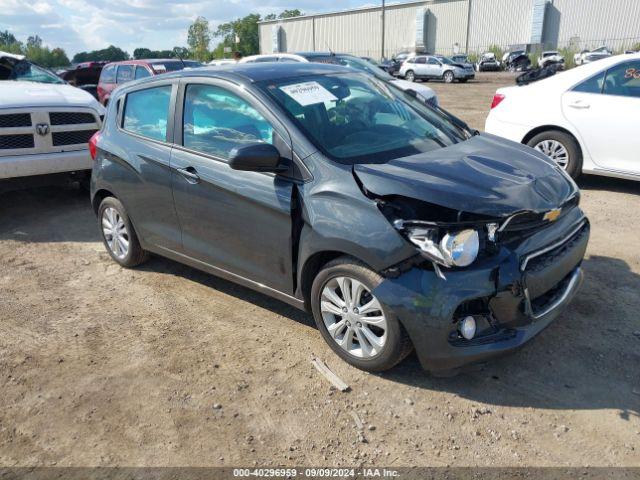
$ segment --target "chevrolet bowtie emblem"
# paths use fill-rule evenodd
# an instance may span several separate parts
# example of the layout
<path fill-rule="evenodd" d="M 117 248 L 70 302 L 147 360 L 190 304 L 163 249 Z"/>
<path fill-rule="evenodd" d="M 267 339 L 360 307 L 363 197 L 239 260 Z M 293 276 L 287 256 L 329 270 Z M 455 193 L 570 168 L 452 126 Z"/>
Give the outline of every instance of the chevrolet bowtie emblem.
<path fill-rule="evenodd" d="M 556 221 L 559 217 L 561 213 L 562 209 L 558 208 L 559 209 L 554 209 L 547 212 L 545 214 L 542 219 L 547 221 L 552 222 Z"/>

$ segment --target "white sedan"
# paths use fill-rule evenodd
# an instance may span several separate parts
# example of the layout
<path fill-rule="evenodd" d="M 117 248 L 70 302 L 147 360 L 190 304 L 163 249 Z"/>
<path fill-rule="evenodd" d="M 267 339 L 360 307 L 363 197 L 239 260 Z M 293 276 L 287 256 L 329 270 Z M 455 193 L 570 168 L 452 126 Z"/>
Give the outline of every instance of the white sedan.
<path fill-rule="evenodd" d="M 486 132 L 526 144 L 546 154 L 575 178 L 581 173 L 587 173 L 640 180 L 640 54 L 615 56 L 582 66 L 528 85 L 502 88 L 496 91 L 485 127 Z"/>

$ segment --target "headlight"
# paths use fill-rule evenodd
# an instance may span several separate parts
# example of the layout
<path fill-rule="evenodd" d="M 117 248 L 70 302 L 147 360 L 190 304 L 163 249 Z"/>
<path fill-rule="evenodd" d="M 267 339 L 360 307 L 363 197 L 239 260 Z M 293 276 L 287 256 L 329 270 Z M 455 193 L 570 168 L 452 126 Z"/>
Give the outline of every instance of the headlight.
<path fill-rule="evenodd" d="M 456 266 L 461 267 L 465 267 L 474 262 L 478 255 L 479 249 L 479 236 L 477 230 L 469 229 L 453 233 L 447 233 L 439 240 L 437 229 L 421 228 L 412 228 L 408 230 L 407 235 L 410 241 L 419 247 L 424 254 L 433 261 L 441 265 L 448 267 Z"/>

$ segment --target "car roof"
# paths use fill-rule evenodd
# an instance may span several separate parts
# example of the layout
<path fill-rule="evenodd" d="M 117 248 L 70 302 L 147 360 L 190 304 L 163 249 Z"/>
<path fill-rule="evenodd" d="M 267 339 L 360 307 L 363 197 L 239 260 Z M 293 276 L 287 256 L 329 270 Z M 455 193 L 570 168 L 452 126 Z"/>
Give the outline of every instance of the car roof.
<path fill-rule="evenodd" d="M 177 78 L 202 77 L 221 78 L 252 83 L 268 80 L 279 80 L 310 75 L 321 75 L 354 73 L 354 69 L 333 64 L 295 63 L 264 62 L 266 63 L 250 63 L 215 66 L 205 66 L 195 69 L 181 70 L 139 80 L 132 84 L 137 85 L 144 83 L 151 83 L 155 81 Z"/>
<path fill-rule="evenodd" d="M 107 65 L 149 65 L 165 63 L 170 62 L 182 62 L 180 61 L 198 63 L 197 61 L 188 59 L 170 58 L 164 59 L 138 59 L 126 60 L 114 62 L 111 62 Z"/>

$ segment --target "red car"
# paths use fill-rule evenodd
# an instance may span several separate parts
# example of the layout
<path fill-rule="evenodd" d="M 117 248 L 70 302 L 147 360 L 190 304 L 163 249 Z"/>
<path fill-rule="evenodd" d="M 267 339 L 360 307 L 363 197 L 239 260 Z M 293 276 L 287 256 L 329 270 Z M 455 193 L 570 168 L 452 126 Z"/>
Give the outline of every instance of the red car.
<path fill-rule="evenodd" d="M 101 103 L 106 106 L 108 103 L 111 92 L 119 85 L 134 80 L 173 71 L 181 70 L 185 68 L 196 68 L 202 66 L 198 61 L 174 59 L 142 59 L 140 60 L 132 60 L 110 63 L 105 66 L 102 70 L 97 88 L 98 98 Z"/>

